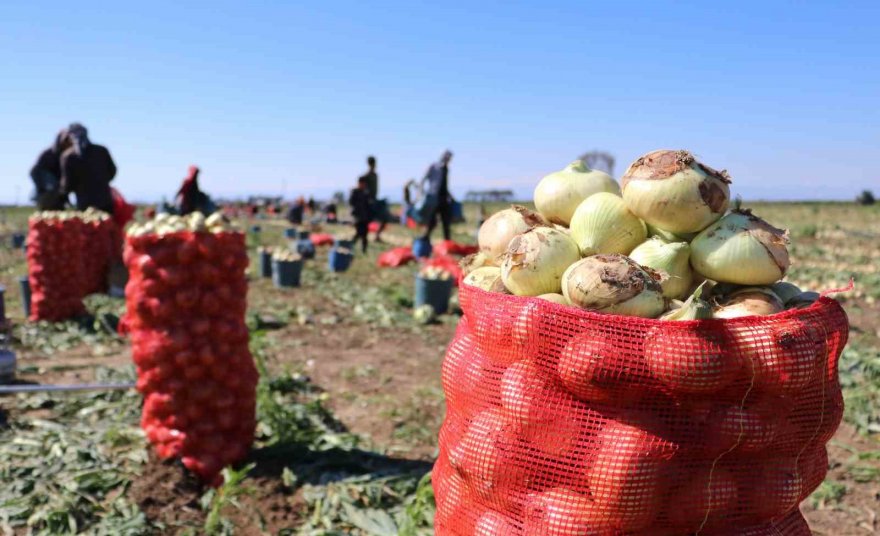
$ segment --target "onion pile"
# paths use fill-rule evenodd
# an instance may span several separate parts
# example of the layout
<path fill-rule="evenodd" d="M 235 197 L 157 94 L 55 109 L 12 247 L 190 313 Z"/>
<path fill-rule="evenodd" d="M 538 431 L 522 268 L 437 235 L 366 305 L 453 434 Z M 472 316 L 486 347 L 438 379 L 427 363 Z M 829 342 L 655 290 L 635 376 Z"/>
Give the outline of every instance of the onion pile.
<path fill-rule="evenodd" d="M 465 283 L 490 291 L 537 297 L 561 304 L 605 313 L 676 320 L 768 315 L 813 303 L 819 296 L 782 281 L 789 267 L 788 234 L 737 205 L 730 210 L 730 178 L 726 171 L 719 171 L 698 161 L 691 152 L 680 150 L 655 150 L 635 160 L 624 173 L 620 186 L 608 175 L 577 162 L 544 177 L 535 188 L 534 201 L 537 213 L 516 205 L 492 215 L 479 230 L 480 252 L 462 261 Z M 692 299 L 683 310 L 682 303 L 702 284 L 706 285 L 696 305 Z"/>

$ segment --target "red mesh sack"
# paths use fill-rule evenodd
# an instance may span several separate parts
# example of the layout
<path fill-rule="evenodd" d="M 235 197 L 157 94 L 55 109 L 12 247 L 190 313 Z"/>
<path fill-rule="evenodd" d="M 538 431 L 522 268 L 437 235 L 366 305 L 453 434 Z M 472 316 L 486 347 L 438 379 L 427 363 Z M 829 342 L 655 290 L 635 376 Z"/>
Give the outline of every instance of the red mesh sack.
<path fill-rule="evenodd" d="M 416 260 L 416 259 L 410 247 L 396 247 L 382 253 L 377 257 L 377 266 L 382 267 L 397 267 L 405 265 Z"/>
<path fill-rule="evenodd" d="M 127 223 L 133 219 L 136 210 L 136 206 L 128 202 L 116 188 L 111 187 L 111 191 L 113 206 L 113 219 L 119 228 L 124 228 Z"/>
<path fill-rule="evenodd" d="M 252 444 L 255 426 L 255 397 L 258 375 L 248 347 L 248 332 L 245 322 L 247 284 L 244 271 L 248 263 L 243 234 L 230 232 L 217 234 L 185 231 L 160 236 L 149 234 L 127 238 L 124 257 L 130 276 L 126 289 L 127 314 L 123 322 L 132 342 L 132 355 L 138 373 L 137 388 L 144 396 L 141 425 L 160 458 L 181 458 L 184 465 L 206 482 L 219 485 L 221 467 L 243 460 Z"/>
<path fill-rule="evenodd" d="M 448 255 L 465 256 L 479 252 L 479 246 L 475 245 L 471 245 L 461 244 L 452 240 L 443 240 L 432 249 L 435 255 Z"/>
<path fill-rule="evenodd" d="M 82 300 L 85 293 L 86 283 L 83 272 L 82 255 L 84 241 L 83 222 L 75 218 L 62 218 L 45 214 L 29 217 L 29 229 L 27 239 L 27 253 L 29 282 L 31 289 L 31 307 L 30 320 L 62 321 L 83 314 L 85 310 Z"/>
<path fill-rule="evenodd" d="M 314 233 L 310 235 L 310 239 L 313 245 L 317 247 L 333 245 L 335 241 L 333 235 L 322 233 Z"/>
<path fill-rule="evenodd" d="M 422 263 L 422 267 L 435 267 L 440 268 L 451 274 L 452 279 L 455 285 L 457 286 L 462 273 L 461 267 L 458 260 L 448 255 L 443 255 L 437 254 L 435 249 L 433 257 L 423 260 Z"/>
<path fill-rule="evenodd" d="M 827 470 L 826 444 L 841 420 L 843 404 L 837 377 L 837 361 L 849 335 L 847 317 L 836 301 L 824 297 L 809 307 L 771 316 L 676 322 L 598 314 L 537 299 L 490 293 L 465 285 L 459 290 L 463 316 L 443 363 L 442 378 L 448 409 L 439 437 L 440 451 L 433 478 L 437 502 L 436 535 L 679 535 L 683 534 L 809 536 L 810 532 L 797 507 L 821 483 Z"/>
<path fill-rule="evenodd" d="M 108 273 L 112 262 L 121 255 L 121 235 L 113 219 L 108 218 L 102 219 L 94 219 L 84 222 L 81 261 L 83 267 L 84 287 L 84 293 L 88 294 L 102 292 L 106 292 Z"/>

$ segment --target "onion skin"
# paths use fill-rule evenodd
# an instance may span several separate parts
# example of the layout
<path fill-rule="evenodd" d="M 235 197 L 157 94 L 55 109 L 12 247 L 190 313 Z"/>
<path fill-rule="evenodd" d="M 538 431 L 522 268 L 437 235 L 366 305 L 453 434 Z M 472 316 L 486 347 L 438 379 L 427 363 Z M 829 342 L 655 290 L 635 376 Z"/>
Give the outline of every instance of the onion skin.
<path fill-rule="evenodd" d="M 627 209 L 622 199 L 615 195 L 603 192 L 592 195 L 578 206 L 572 218 L 570 226 L 572 236 L 584 256 L 599 254 L 627 254 L 647 239 L 647 231 L 644 223 Z"/>
<path fill-rule="evenodd" d="M 463 283 L 479 288 L 486 291 L 494 292 L 507 293 L 501 278 L 501 269 L 493 266 L 485 266 L 476 269 L 471 272 L 464 278 Z"/>
<path fill-rule="evenodd" d="M 629 258 L 622 255 L 595 255 L 581 260 L 570 266 L 563 276 L 562 283 L 563 294 L 573 305 L 589 310 L 621 315 L 654 318 L 662 314 L 665 308 L 665 302 L 659 282 L 649 273 Z"/>
<path fill-rule="evenodd" d="M 494 214 L 486 220 L 480 228 L 478 234 L 478 243 L 481 252 L 485 254 L 487 259 L 485 262 L 491 265 L 500 266 L 508 245 L 514 236 L 523 233 L 536 226 L 547 225 L 546 220 L 538 214 L 531 211 L 521 206 L 515 205 L 508 209 L 502 210 Z"/>
<path fill-rule="evenodd" d="M 682 298 L 692 286 L 693 274 L 689 263 L 690 253 L 690 248 L 686 242 L 665 242 L 659 239 L 649 239 L 638 246 L 629 254 L 630 258 L 641 265 L 666 274 L 669 277 L 661 282 L 664 297 L 671 299 Z"/>
<path fill-rule="evenodd" d="M 691 265 L 699 274 L 713 281 L 752 286 L 773 284 L 784 276 L 790 264 L 789 255 L 786 247 L 788 242 L 787 232 L 776 228 L 745 210 L 734 210 L 700 233 L 691 243 Z"/>
<path fill-rule="evenodd" d="M 537 185 L 534 194 L 534 202 L 539 213 L 552 223 L 568 226 L 575 210 L 582 201 L 594 194 L 600 192 L 608 192 L 616 195 L 620 195 L 620 188 L 616 181 L 605 172 L 588 168 L 582 161 L 578 160 L 570 164 L 562 170 L 545 176 Z"/>
<path fill-rule="evenodd" d="M 784 309 L 783 303 L 773 291 L 768 288 L 758 288 L 749 287 L 732 292 L 725 301 L 713 313 L 714 318 L 722 318 L 727 319 L 748 316 L 760 316 L 776 314 Z"/>
<path fill-rule="evenodd" d="M 631 164 L 621 179 L 622 195 L 628 207 L 634 214 L 653 226 L 674 233 L 691 233 L 700 231 L 720 218 L 728 208 L 730 195 L 729 188 L 730 179 L 725 171 L 717 171 L 699 162 L 688 151 L 658 150 L 644 155 Z"/>
<path fill-rule="evenodd" d="M 536 227 L 513 238 L 510 242 L 502 264 L 501 274 L 505 287 L 513 294 L 523 296 L 536 296 L 548 293 L 558 293 L 561 288 L 562 275 L 569 266 L 577 261 L 580 257 L 577 245 L 568 235 L 551 227 Z"/>

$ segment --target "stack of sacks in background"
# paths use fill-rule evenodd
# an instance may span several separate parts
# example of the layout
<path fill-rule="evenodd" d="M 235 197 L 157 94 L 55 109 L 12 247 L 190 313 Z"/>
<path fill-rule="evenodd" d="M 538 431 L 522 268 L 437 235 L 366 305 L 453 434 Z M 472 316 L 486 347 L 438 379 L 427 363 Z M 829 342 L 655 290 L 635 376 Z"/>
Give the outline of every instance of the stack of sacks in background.
<path fill-rule="evenodd" d="M 29 217 L 29 230 L 27 238 L 27 250 L 28 272 L 31 294 L 30 320 L 62 321 L 83 314 L 85 310 L 82 300 L 86 293 L 86 278 L 83 272 L 84 224 L 78 212 L 52 211 L 43 211 Z"/>
<path fill-rule="evenodd" d="M 467 260 L 460 299 L 464 315 L 442 366 L 447 408 L 433 480 L 437 501 L 437 535 L 651 535 L 668 534 L 809 536 L 810 531 L 797 506 L 823 481 L 828 466 L 825 446 L 840 422 L 843 406 L 836 365 L 848 337 L 848 319 L 837 302 L 779 281 L 788 267 L 787 235 L 739 207 L 728 213 L 730 178 L 698 162 L 686 151 L 657 151 L 637 160 L 625 173 L 623 195 L 613 178 L 577 163 L 542 180 L 536 191 L 537 214 L 520 207 L 502 211 L 485 222 L 480 232 L 481 253 Z"/>
<path fill-rule="evenodd" d="M 107 213 L 90 209 L 84 212 L 76 211 L 45 211 L 36 213 L 29 218 L 29 231 L 27 241 L 28 274 L 32 293 L 30 320 L 60 321 L 72 318 L 85 312 L 82 300 L 88 294 L 106 291 L 110 264 L 121 256 L 121 232 Z"/>
<path fill-rule="evenodd" d="M 199 212 L 187 218 L 165 217 L 160 221 L 129 227 L 124 256 L 131 277 L 126 287 L 127 312 L 123 322 L 132 342 L 132 356 L 137 368 L 137 388 L 145 397 L 141 425 L 160 458 L 181 458 L 183 465 L 209 484 L 216 485 L 223 481 L 220 472 L 223 467 L 244 459 L 251 445 L 255 428 L 255 405 L 258 374 L 248 347 L 248 332 L 245 322 L 247 285 L 245 272 L 248 262 L 244 235 L 230 227 L 219 214 L 205 219 Z"/>

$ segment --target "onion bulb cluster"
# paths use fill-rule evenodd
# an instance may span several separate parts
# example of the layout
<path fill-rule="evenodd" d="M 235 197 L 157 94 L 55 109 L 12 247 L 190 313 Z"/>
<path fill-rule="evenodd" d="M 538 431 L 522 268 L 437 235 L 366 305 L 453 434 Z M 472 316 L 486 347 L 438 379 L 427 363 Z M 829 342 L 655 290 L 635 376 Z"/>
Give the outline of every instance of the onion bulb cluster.
<path fill-rule="evenodd" d="M 819 297 L 782 281 L 789 267 L 788 234 L 737 205 L 731 209 L 730 176 L 698 161 L 692 153 L 682 150 L 655 150 L 639 158 L 626 169 L 619 185 L 611 176 L 577 161 L 542 178 L 534 190 L 535 213 L 519 205 L 498 212 L 485 221 L 478 233 L 480 252 L 462 261 L 465 283 L 489 291 L 541 298 L 555 303 L 607 313 L 673 320 L 693 320 L 774 314 L 788 308 L 808 306 Z"/>

